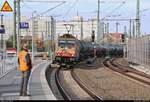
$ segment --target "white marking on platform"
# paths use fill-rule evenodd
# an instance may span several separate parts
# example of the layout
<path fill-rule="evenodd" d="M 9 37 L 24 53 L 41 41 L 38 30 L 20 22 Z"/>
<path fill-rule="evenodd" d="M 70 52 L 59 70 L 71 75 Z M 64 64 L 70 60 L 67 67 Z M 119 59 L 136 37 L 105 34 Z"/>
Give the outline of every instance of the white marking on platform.
<path fill-rule="evenodd" d="M 31 93 L 30 90 L 30 85 L 33 72 L 40 66 L 40 64 L 44 63 L 42 62 L 40 62 L 36 65 L 35 65 L 31 71 L 31 72 L 28 83 L 27 88 L 27 93 L 30 94 Z"/>
<path fill-rule="evenodd" d="M 43 71 L 40 72 L 40 79 L 42 86 L 42 88 L 47 99 L 48 100 L 56 100 L 56 98 L 52 92 L 53 91 L 49 88 L 48 83 L 45 77 L 45 73 L 47 68 L 47 66 L 51 63 L 47 64 L 43 67 L 45 68 L 41 70 Z"/>
<path fill-rule="evenodd" d="M 20 96 L 19 100 L 30 100 L 30 97 L 28 96 Z"/>
<path fill-rule="evenodd" d="M 23 77 L 19 76 L 15 76 L 14 79 L 21 79 Z"/>
<path fill-rule="evenodd" d="M 0 96 L 4 97 L 7 96 L 19 96 L 21 94 L 19 93 L 4 93 Z"/>

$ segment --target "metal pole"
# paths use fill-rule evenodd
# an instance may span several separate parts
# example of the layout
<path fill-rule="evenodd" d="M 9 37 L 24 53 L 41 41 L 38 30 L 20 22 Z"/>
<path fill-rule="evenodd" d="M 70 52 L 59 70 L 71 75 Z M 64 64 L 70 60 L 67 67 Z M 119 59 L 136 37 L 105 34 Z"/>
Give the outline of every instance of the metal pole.
<path fill-rule="evenodd" d="M 125 41 L 123 42 L 126 42 L 126 38 L 128 37 L 127 32 L 127 28 L 128 27 L 124 26 L 124 31 Z"/>
<path fill-rule="evenodd" d="M 108 24 L 107 22 L 106 27 L 107 38 L 108 48 L 107 55 L 109 58 L 109 22 Z"/>
<path fill-rule="evenodd" d="M 109 23 L 107 23 L 107 34 L 109 34 Z"/>
<path fill-rule="evenodd" d="M 2 55 L 2 61 L 3 59 L 3 34 L 1 34 L 1 43 Z M 4 15 L 2 13 L 1 18 L 1 27 L 3 24 L 3 17 Z"/>
<path fill-rule="evenodd" d="M 52 34 L 54 33 L 53 30 L 53 17 L 51 15 L 51 26 L 50 24 L 51 30 L 51 55 L 50 53 L 51 57 L 51 60 L 53 60 L 53 54 L 52 56 L 53 52 L 53 45 L 54 47 L 53 39 L 54 35 Z M 73 30 L 73 35 L 74 33 L 74 28 Z"/>
<path fill-rule="evenodd" d="M 132 30 L 133 28 L 132 33 L 133 33 L 132 36 L 135 37 L 135 25 L 133 20 L 133 26 Z"/>
<path fill-rule="evenodd" d="M 43 47 L 44 43 L 44 32 L 42 32 L 42 51 L 44 51 L 44 45 Z"/>
<path fill-rule="evenodd" d="M 56 22 L 54 18 L 53 19 L 53 24 L 52 22 L 53 26 L 53 44 L 54 42 L 53 51 L 53 60 L 55 58 L 55 54 L 54 54 L 56 47 L 56 42 L 55 38 L 56 34 Z"/>
<path fill-rule="evenodd" d="M 81 17 L 81 40 L 83 40 L 83 19 Z"/>
<path fill-rule="evenodd" d="M 140 0 L 137 0 L 137 5 L 136 18 L 136 36 L 140 36 L 141 31 L 140 30 L 140 25 L 141 27 L 140 20 Z"/>
<path fill-rule="evenodd" d="M 124 58 L 127 58 L 127 52 L 126 54 L 127 50 L 127 40 L 126 42 L 127 34 L 127 28 L 128 27 L 124 26 L 124 33 L 125 39 L 124 43 L 125 41 L 124 48 Z"/>
<path fill-rule="evenodd" d="M 17 55 L 19 55 L 20 47 L 20 30 L 19 26 L 20 20 L 20 0 L 17 0 Z"/>
<path fill-rule="evenodd" d="M 104 22 L 102 22 L 102 28 L 103 40 L 105 38 L 104 31 Z"/>
<path fill-rule="evenodd" d="M 107 26 L 105 22 L 104 25 L 104 33 L 106 37 L 107 40 Z"/>
<path fill-rule="evenodd" d="M 47 37 L 48 41 L 48 55 L 50 59 L 51 55 L 51 49 L 52 43 L 51 42 L 52 38 L 50 28 L 51 25 L 49 24 L 52 22 L 48 21 L 48 38 Z M 49 38 L 50 36 L 51 38 L 50 40 Z"/>
<path fill-rule="evenodd" d="M 47 27 L 48 29 L 48 24 L 46 20 L 45 24 L 46 22 L 46 36 L 45 40 L 46 42 L 45 44 L 46 48 L 45 50 L 47 53 L 48 49 L 47 44 L 48 32 Z"/>
<path fill-rule="evenodd" d="M 14 0 L 14 13 L 13 11 L 14 19 L 14 27 L 13 40 L 13 48 L 17 48 L 16 45 L 16 0 Z"/>
<path fill-rule="evenodd" d="M 130 40 L 132 38 L 131 29 L 132 29 L 131 26 L 132 26 L 131 23 L 132 23 L 130 19 L 130 27 L 129 31 L 130 35 Z"/>
<path fill-rule="evenodd" d="M 118 33 L 118 28 L 119 24 L 120 23 L 116 22 L 116 33 Z"/>
<path fill-rule="evenodd" d="M 101 41 L 100 40 L 100 28 L 99 30 L 100 26 L 99 24 L 100 22 L 100 0 L 98 0 L 98 6 L 97 19 L 97 42 Z"/>
<path fill-rule="evenodd" d="M 4 61 L 3 63 L 4 59 L 3 57 L 4 57 L 3 53 L 4 55 L 3 42 L 3 34 L 1 34 L 1 55 L 2 67 L 1 72 L 3 75 L 3 71 Z M 3 24 L 3 13 L 1 16 L 1 27 Z"/>
<path fill-rule="evenodd" d="M 34 21 L 35 17 L 34 19 L 34 13 L 36 13 L 36 11 L 35 11 L 33 12 L 32 13 L 32 63 L 34 63 L 34 32 L 35 34 L 34 27 Z"/>
<path fill-rule="evenodd" d="M 27 39 L 27 43 L 29 46 L 29 37 L 28 30 L 30 29 L 26 29 L 27 37 L 26 41 Z"/>

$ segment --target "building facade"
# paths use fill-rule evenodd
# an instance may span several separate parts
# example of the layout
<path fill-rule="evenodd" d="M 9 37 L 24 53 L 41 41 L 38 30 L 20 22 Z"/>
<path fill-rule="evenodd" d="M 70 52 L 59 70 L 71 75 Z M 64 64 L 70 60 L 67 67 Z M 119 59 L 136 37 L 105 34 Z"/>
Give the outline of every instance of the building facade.
<path fill-rule="evenodd" d="M 56 38 L 60 35 L 67 33 L 69 33 L 68 32 L 65 26 L 63 25 L 66 24 L 71 25 L 71 28 L 67 28 L 70 29 L 69 32 L 71 34 L 72 34 L 78 38 L 79 39 L 89 39 L 91 37 L 92 31 L 93 29 L 95 32 L 96 39 L 97 35 L 97 21 L 96 19 L 90 20 L 85 21 L 82 17 L 78 16 L 77 16 L 72 19 L 73 20 L 67 21 L 56 21 L 53 25 L 56 27 L 53 27 L 54 31 L 52 31 L 56 33 L 55 39 Z M 28 22 L 29 24 L 29 29 L 21 29 L 21 35 L 19 36 L 24 36 L 28 35 L 32 36 L 32 27 L 34 27 L 34 31 L 37 38 L 44 36 L 44 39 L 46 39 L 48 35 L 51 31 L 51 17 L 38 17 L 35 19 L 34 20 L 34 24 L 32 18 L 27 17 L 23 16 L 25 17 L 21 17 L 21 22 Z M 6 28 L 6 37 L 4 38 L 9 39 L 7 38 L 11 35 L 13 35 L 13 18 L 7 18 L 9 17 L 5 18 L 4 24 Z"/>

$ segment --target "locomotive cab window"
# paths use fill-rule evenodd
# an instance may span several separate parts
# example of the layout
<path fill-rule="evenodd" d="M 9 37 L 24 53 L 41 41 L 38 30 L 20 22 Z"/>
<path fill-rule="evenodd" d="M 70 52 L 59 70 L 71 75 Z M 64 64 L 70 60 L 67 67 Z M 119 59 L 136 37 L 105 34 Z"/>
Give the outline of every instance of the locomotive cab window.
<path fill-rule="evenodd" d="M 59 47 L 64 48 L 66 48 L 71 49 L 75 47 L 75 41 L 59 41 Z"/>
<path fill-rule="evenodd" d="M 66 41 L 59 41 L 59 47 L 64 48 L 65 48 Z"/>
<path fill-rule="evenodd" d="M 75 41 L 68 41 L 67 46 L 70 50 L 71 49 L 75 47 Z"/>

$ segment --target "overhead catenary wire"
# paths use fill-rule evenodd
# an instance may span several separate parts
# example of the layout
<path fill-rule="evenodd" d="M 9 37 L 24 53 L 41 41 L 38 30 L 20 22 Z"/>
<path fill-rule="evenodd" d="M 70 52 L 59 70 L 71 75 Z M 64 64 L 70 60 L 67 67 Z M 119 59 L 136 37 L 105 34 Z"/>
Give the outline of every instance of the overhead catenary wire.
<path fill-rule="evenodd" d="M 75 0 L 71 6 L 64 15 L 63 18 L 63 19 L 67 16 L 68 16 L 71 10 L 75 7 L 78 2 L 78 0 Z"/>
<path fill-rule="evenodd" d="M 115 2 L 115 0 L 112 0 L 112 1 L 108 1 L 107 4 L 109 4 L 109 6 L 105 8 L 100 12 L 105 11 L 106 12 L 106 10 L 111 10 L 113 6 L 114 7 L 116 4 L 114 3 Z M 110 5 L 111 2 L 111 5 Z M 105 2 L 106 3 L 106 2 Z"/>
<path fill-rule="evenodd" d="M 107 13 L 105 17 L 102 18 L 104 19 L 109 16 L 113 13 L 120 9 L 122 6 L 123 8 L 123 6 L 126 2 L 126 0 L 124 0 L 120 3 L 122 4 L 120 4 L 110 12 L 108 14 Z"/>
<path fill-rule="evenodd" d="M 150 8 L 145 8 L 147 9 L 140 10 L 140 13 L 142 13 L 150 10 Z"/>
<path fill-rule="evenodd" d="M 145 8 L 147 9 L 140 10 L 140 16 L 143 17 L 143 16 L 147 16 L 147 14 L 144 14 L 149 11 L 150 11 L 150 8 Z"/>
<path fill-rule="evenodd" d="M 41 16 L 45 14 L 54 9 L 64 4 L 65 3 L 67 2 L 65 1 L 61 3 L 52 8 L 51 8 L 40 14 Z"/>
<path fill-rule="evenodd" d="M 25 7 L 33 11 L 35 11 L 32 7 L 28 6 L 25 2 L 22 2 Z"/>
<path fill-rule="evenodd" d="M 47 13 L 56 8 L 64 4 L 65 3 L 67 2 L 65 1 L 60 1 L 62 2 L 57 5 L 41 13 L 37 14 L 34 18 L 36 18 L 42 16 Z M 30 18 L 25 21 L 29 21 L 33 19 L 33 17 Z M 35 9 L 34 11 L 36 11 Z M 32 10 L 33 10 L 33 9 L 32 8 Z"/>

